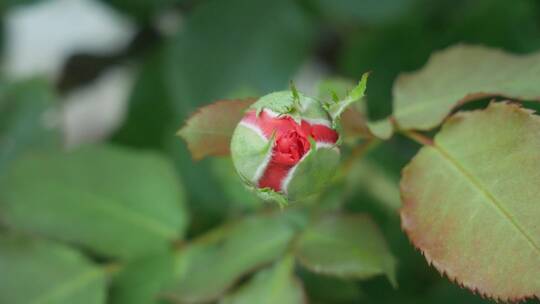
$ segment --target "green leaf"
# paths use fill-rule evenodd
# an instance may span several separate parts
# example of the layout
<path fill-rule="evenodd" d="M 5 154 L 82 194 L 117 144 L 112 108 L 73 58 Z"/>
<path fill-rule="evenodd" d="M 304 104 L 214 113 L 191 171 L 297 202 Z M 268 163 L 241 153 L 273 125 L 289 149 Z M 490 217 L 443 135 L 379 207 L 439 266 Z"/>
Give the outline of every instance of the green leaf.
<path fill-rule="evenodd" d="M 113 279 L 109 299 L 109 303 L 114 304 L 145 304 L 152 303 L 157 300 L 157 296 L 161 289 L 172 279 L 173 259 L 173 254 L 169 249 L 164 251 L 142 257 L 127 264 L 122 266 L 121 270 Z"/>
<path fill-rule="evenodd" d="M 132 18 L 141 23 L 145 23 L 149 22 L 153 16 L 154 18 L 161 12 L 166 11 L 171 9 L 174 4 L 180 4 L 188 2 L 187 0 L 138 0 L 134 1 L 116 0 L 103 0 L 103 1 L 119 10 L 124 14 L 128 14 Z"/>
<path fill-rule="evenodd" d="M 424 21 L 423 15 L 423 7 L 419 6 L 414 11 L 414 15 L 410 18 L 382 27 L 367 27 L 355 33 L 351 33 L 345 37 L 343 48 L 339 62 L 339 69 L 341 74 L 356 78 L 361 76 L 360 71 L 371 70 L 369 89 L 369 96 L 363 100 L 366 105 L 368 118 L 377 120 L 388 116 L 392 113 L 391 98 L 392 84 L 399 73 L 419 68 L 426 60 L 434 47 L 440 39 L 440 32 L 434 33 L 433 25 Z"/>
<path fill-rule="evenodd" d="M 184 181 L 191 207 L 195 219 L 193 229 L 202 230 L 222 220 L 228 202 L 224 200 L 220 185 L 209 170 L 210 163 L 203 161 L 194 163 L 183 143 L 173 136 L 178 127 L 199 107 L 217 99 L 246 97 L 284 89 L 308 56 L 313 44 L 316 29 L 312 21 L 299 4 L 288 0 L 277 0 L 269 2 L 265 0 L 229 0 L 225 1 L 203 1 L 192 6 L 182 19 L 182 27 L 176 36 L 167 39 L 160 50 L 149 56 L 140 74 L 129 102 L 127 119 L 115 138 L 116 142 L 132 146 L 163 149 L 173 158 Z"/>
<path fill-rule="evenodd" d="M 364 97 L 367 85 L 367 81 L 369 76 L 369 72 L 363 74 L 357 86 L 352 89 L 345 98 L 336 102 L 333 102 L 328 105 L 327 109 L 333 121 L 338 120 L 347 107 L 351 105 L 352 103 L 357 101 Z"/>
<path fill-rule="evenodd" d="M 229 97 L 235 92 L 246 91 L 270 92 L 284 89 L 289 81 L 308 55 L 314 35 L 314 29 L 310 20 L 296 3 L 286 0 L 277 0 L 270 3 L 264 0 L 231 0 L 226 2 L 218 1 L 210 1 L 195 6 L 186 17 L 180 32 L 161 49 L 149 57 L 145 68 L 141 73 L 130 102 L 127 121 L 119 133 L 119 140 L 133 144 L 155 144 L 156 139 L 168 132 L 167 125 L 181 123 L 196 108 L 217 99 Z M 146 133 L 147 130 L 159 131 L 159 135 L 154 132 Z M 145 132 L 142 139 L 139 132 Z"/>
<path fill-rule="evenodd" d="M 390 213 L 394 215 L 401 206 L 400 197 L 397 178 L 393 178 L 384 171 L 381 166 L 376 163 L 365 158 L 361 158 L 351 164 L 350 172 L 346 178 L 346 184 L 348 192 L 351 192 L 360 190 L 368 194 L 375 199 Z"/>
<path fill-rule="evenodd" d="M 365 102 L 357 102 L 345 109 L 341 115 L 340 122 L 342 129 L 342 133 L 343 140 L 347 143 L 354 144 L 357 139 L 362 138 L 372 138 L 373 136 L 385 140 L 389 139 L 393 134 L 393 125 L 389 118 L 379 120 L 373 122 L 368 120 L 366 115 L 367 111 Z M 353 82 L 344 78 L 330 78 L 321 82 L 318 86 L 318 99 L 328 104 L 333 101 L 339 104 L 340 98 L 345 98 L 355 87 Z"/>
<path fill-rule="evenodd" d="M 460 112 L 447 120 L 431 145 L 423 147 L 403 172 L 401 187 L 403 206 L 401 210 L 402 226 L 413 243 L 422 251 L 429 262 L 452 280 L 481 294 L 502 301 L 522 299 L 528 297 L 540 297 L 540 227 L 537 222 L 540 217 L 540 188 L 536 186 L 540 181 L 540 118 L 515 105 L 503 103 L 492 103 L 487 109 L 468 112 Z"/>
<path fill-rule="evenodd" d="M 540 53 L 525 55 L 515 55 L 506 53 L 500 50 L 478 46 L 458 45 L 434 54 L 423 69 L 415 72 L 402 75 L 397 79 L 393 89 L 394 101 L 394 114 L 396 122 L 401 129 L 409 129 L 428 130 L 438 126 L 455 107 L 466 102 L 492 96 L 504 96 L 510 98 L 526 100 L 540 100 L 540 86 L 536 85 L 540 82 Z"/>
<path fill-rule="evenodd" d="M 0 303 L 21 304 L 35 303 L 50 304 L 105 304 L 105 275 L 102 269 L 92 263 L 78 252 L 68 247 L 48 241 L 28 238 L 17 235 L 10 235 L 3 233 L 0 237 L 0 267 L 2 274 L 0 278 Z"/>
<path fill-rule="evenodd" d="M 14 228 L 80 244 L 102 255 L 126 258 L 137 256 L 165 246 L 171 241 L 181 237 L 187 221 L 187 216 L 183 204 L 183 192 L 179 181 L 170 163 L 159 155 L 110 146 L 89 146 L 69 153 L 51 151 L 31 154 L 17 161 L 0 185 L 0 212 L 3 222 Z"/>
<path fill-rule="evenodd" d="M 304 266 L 315 272 L 339 277 L 365 279 L 376 275 L 385 274 L 394 286 L 395 284 L 395 267 L 396 262 L 389 250 L 383 237 L 371 219 L 364 215 L 333 215 L 324 217 L 305 230 L 298 239 L 296 246 L 296 253 L 299 260 Z"/>
<path fill-rule="evenodd" d="M 310 303 L 317 304 L 327 304 L 325 303 L 339 304 L 362 303 L 363 294 L 359 286 L 357 286 L 356 282 L 350 280 L 346 280 L 334 277 L 317 274 L 305 270 L 301 272 L 300 276 L 305 287 Z"/>
<path fill-rule="evenodd" d="M 319 11 L 322 16 L 339 25 L 351 27 L 351 23 L 358 24 L 378 25 L 390 22 L 405 14 L 415 2 L 411 0 L 395 0 L 391 1 L 369 0 L 310 0 L 309 2 Z"/>
<path fill-rule="evenodd" d="M 321 81 L 317 87 L 317 92 L 318 94 L 317 99 L 323 102 L 328 103 L 332 101 L 338 101 L 348 95 L 351 90 L 355 87 L 355 82 L 351 79 L 339 77 L 331 77 Z M 365 113 L 365 104 L 363 103 L 356 104 L 359 109 L 360 113 Z"/>
<path fill-rule="evenodd" d="M 183 250 L 178 257 L 176 269 L 178 280 L 169 293 L 169 297 L 183 303 L 191 303 L 206 302 L 216 299 L 238 280 L 241 276 L 259 267 L 272 261 L 284 253 L 296 230 L 286 220 L 283 216 L 277 215 L 251 217 L 227 226 L 223 226 L 211 232 Z"/>
<path fill-rule="evenodd" d="M 216 156 L 229 155 L 230 151 L 230 141 L 234 130 L 242 118 L 245 110 L 256 99 L 247 99 L 243 100 L 232 100 L 228 101 L 224 100 L 202 107 L 192 116 L 187 121 L 184 127 L 177 133 L 186 141 L 194 159 L 201 159 L 207 156 Z"/>
<path fill-rule="evenodd" d="M 386 118 L 381 120 L 373 121 L 374 122 L 368 121 L 367 123 L 367 127 L 372 135 L 378 138 L 383 140 L 387 140 L 391 138 L 394 132 L 394 127 L 392 122 L 390 118 Z"/>
<path fill-rule="evenodd" d="M 60 146 L 61 140 L 61 136 L 59 130 L 53 126 L 50 115 L 54 109 L 54 97 L 51 90 L 45 81 L 36 79 L 0 86 L 0 174 L 4 174 L 8 167 L 17 157 L 26 152 L 37 149 Z"/>
<path fill-rule="evenodd" d="M 183 91 L 188 89 L 180 87 L 183 83 L 181 79 L 175 75 L 172 61 L 177 50 L 169 46 L 146 58 L 141 70 L 129 101 L 129 111 L 127 119 L 120 131 L 114 136 L 113 141 L 125 145 L 147 149 L 151 148 L 165 151 L 174 161 L 175 166 L 185 185 L 188 201 L 194 203 L 190 205 L 190 210 L 193 214 L 195 230 L 207 227 L 217 222 L 223 209 L 223 193 L 210 171 L 208 159 L 195 163 L 184 142 L 176 137 L 174 135 L 178 127 L 184 122 L 184 118 L 179 113 L 191 111 L 187 102 L 178 102 L 178 108 L 173 102 L 179 91 Z"/>
<path fill-rule="evenodd" d="M 181 74 L 180 81 L 186 84 L 185 91 L 177 91 L 175 103 L 188 103 L 192 105 L 200 105 L 219 98 L 229 97 L 229 94 L 247 89 L 254 89 L 263 93 L 281 90 L 287 87 L 289 81 L 308 55 L 315 37 L 315 30 L 311 20 L 297 3 L 286 0 L 277 0 L 270 2 L 263 0 L 230 0 L 225 2 L 219 1 L 209 1 L 195 7 L 187 17 L 183 29 L 175 39 L 177 53 L 172 54 L 175 58 L 175 65 L 171 67 L 177 71 L 174 75 Z M 177 90 L 177 78 L 169 79 Z"/>
<path fill-rule="evenodd" d="M 306 302 L 305 295 L 300 281 L 294 275 L 294 258 L 287 256 L 270 268 L 263 270 L 258 273 L 246 284 L 242 286 L 236 291 L 230 295 L 225 297 L 220 303 L 225 304 L 250 304 L 254 303 L 267 304 L 273 304 L 277 303 L 284 304 L 301 304 Z"/>

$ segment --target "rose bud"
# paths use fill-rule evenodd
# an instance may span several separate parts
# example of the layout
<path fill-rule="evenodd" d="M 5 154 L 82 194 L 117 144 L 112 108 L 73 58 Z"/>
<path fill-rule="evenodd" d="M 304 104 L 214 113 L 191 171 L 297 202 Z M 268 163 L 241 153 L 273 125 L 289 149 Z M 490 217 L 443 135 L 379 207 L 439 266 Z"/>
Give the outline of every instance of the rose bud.
<path fill-rule="evenodd" d="M 236 170 L 248 187 L 254 190 L 264 199 L 285 203 L 289 200 L 294 201 L 319 193 L 329 182 L 338 167 L 340 156 L 338 145 L 339 133 L 335 130 L 333 121 L 330 115 L 319 101 L 298 93 L 294 90 L 272 93 L 260 98 L 257 102 L 250 106 L 234 131 L 231 143 L 231 153 Z"/>
<path fill-rule="evenodd" d="M 268 94 L 250 106 L 234 131 L 231 142 L 231 154 L 235 168 L 247 187 L 256 192 L 262 199 L 276 201 L 283 206 L 289 201 L 296 201 L 319 193 L 328 185 L 339 165 L 340 153 L 338 146 L 341 141 L 337 128 L 340 116 L 347 107 L 364 96 L 369 73 L 364 73 L 358 85 L 350 91 L 341 101 L 336 93 L 332 91 L 333 101 L 324 104 L 317 100 L 298 93 L 293 85 L 290 90 Z"/>

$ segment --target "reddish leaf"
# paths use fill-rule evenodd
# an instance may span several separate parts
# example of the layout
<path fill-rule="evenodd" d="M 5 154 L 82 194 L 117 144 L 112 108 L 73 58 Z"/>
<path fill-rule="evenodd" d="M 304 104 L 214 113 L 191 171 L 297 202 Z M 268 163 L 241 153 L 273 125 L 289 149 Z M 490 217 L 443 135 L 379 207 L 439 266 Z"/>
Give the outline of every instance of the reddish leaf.
<path fill-rule="evenodd" d="M 201 108 L 187 120 L 185 126 L 181 128 L 177 134 L 186 141 L 194 159 L 199 160 L 207 156 L 221 156 L 230 154 L 229 146 L 232 134 L 237 124 L 242 117 L 246 108 L 257 99 L 254 98 L 249 98 L 241 100 L 221 100 Z"/>
<path fill-rule="evenodd" d="M 341 123 L 345 137 L 353 139 L 360 138 L 368 138 L 372 137 L 372 136 L 366 124 L 366 120 L 364 115 L 354 107 L 348 107 L 343 113 L 341 117 Z"/>
<path fill-rule="evenodd" d="M 501 50 L 479 46 L 463 45 L 456 45 L 434 54 L 423 68 L 415 72 L 400 75 L 394 84 L 393 93 L 394 99 L 393 103 L 394 115 L 397 125 L 402 129 L 430 130 L 438 126 L 455 107 L 467 102 L 493 96 L 503 96 L 514 99 L 527 100 L 540 100 L 540 52 L 524 55 L 518 55 L 506 53 Z"/>
<path fill-rule="evenodd" d="M 503 103 L 493 103 L 487 109 L 468 112 L 461 112 L 448 119 L 433 141 L 422 148 L 403 172 L 401 187 L 403 206 L 401 212 L 402 226 L 412 241 L 423 253 L 429 263 L 453 280 L 481 294 L 497 300 L 516 301 L 540 296 L 540 182 L 540 117 L 515 105 Z"/>

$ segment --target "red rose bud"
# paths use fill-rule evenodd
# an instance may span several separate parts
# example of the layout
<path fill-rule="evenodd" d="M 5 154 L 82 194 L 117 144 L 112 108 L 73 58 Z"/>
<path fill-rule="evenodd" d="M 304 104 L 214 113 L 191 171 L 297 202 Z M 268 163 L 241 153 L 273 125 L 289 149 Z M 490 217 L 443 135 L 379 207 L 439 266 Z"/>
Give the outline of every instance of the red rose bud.
<path fill-rule="evenodd" d="M 266 199 L 273 199 L 296 200 L 320 192 L 332 177 L 339 162 L 339 150 L 337 146 L 339 135 L 333 127 L 333 123 L 328 113 L 318 101 L 294 92 L 287 91 L 268 94 L 250 107 L 234 132 L 231 144 L 232 157 L 237 171 L 250 188 L 255 189 L 260 196 Z"/>

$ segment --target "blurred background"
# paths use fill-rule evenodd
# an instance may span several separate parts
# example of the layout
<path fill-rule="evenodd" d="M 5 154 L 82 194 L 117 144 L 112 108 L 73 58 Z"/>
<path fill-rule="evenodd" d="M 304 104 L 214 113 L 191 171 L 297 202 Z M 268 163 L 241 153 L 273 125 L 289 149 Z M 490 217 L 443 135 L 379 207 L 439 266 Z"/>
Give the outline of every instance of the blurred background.
<path fill-rule="evenodd" d="M 201 234 L 225 221 L 260 208 L 260 202 L 244 190 L 235 176 L 229 159 L 208 159 L 193 163 L 185 144 L 174 134 L 198 107 L 218 100 L 262 95 L 286 88 L 291 79 L 306 94 L 316 95 L 317 84 L 330 76 L 357 79 L 366 71 L 372 71 L 368 86 L 367 113 L 373 119 L 386 117 L 391 111 L 393 81 L 399 73 L 418 69 L 424 65 L 431 53 L 457 43 L 471 43 L 501 48 L 514 53 L 527 53 L 540 49 L 540 2 L 533 0 L 271 0 L 0 0 L 0 173 L 26 151 L 49 145 L 61 145 L 67 149 L 90 143 L 104 141 L 136 149 L 158 151 L 173 162 L 183 183 L 191 216 L 188 238 Z M 376 185 L 352 181 L 343 200 L 343 208 L 350 212 L 370 212 L 381 228 L 398 262 L 398 278 L 399 288 L 395 289 L 383 278 L 324 288 L 306 283 L 307 292 L 314 303 L 481 303 L 488 302 L 441 277 L 410 244 L 401 229 L 395 207 L 399 205 L 397 185 L 401 169 L 418 149 L 416 145 L 396 136 L 390 142 L 375 149 L 367 156 L 373 166 L 380 168 Z M 376 174 L 358 170 L 357 174 L 371 176 Z M 339 289 L 340 297 L 332 296 Z"/>

